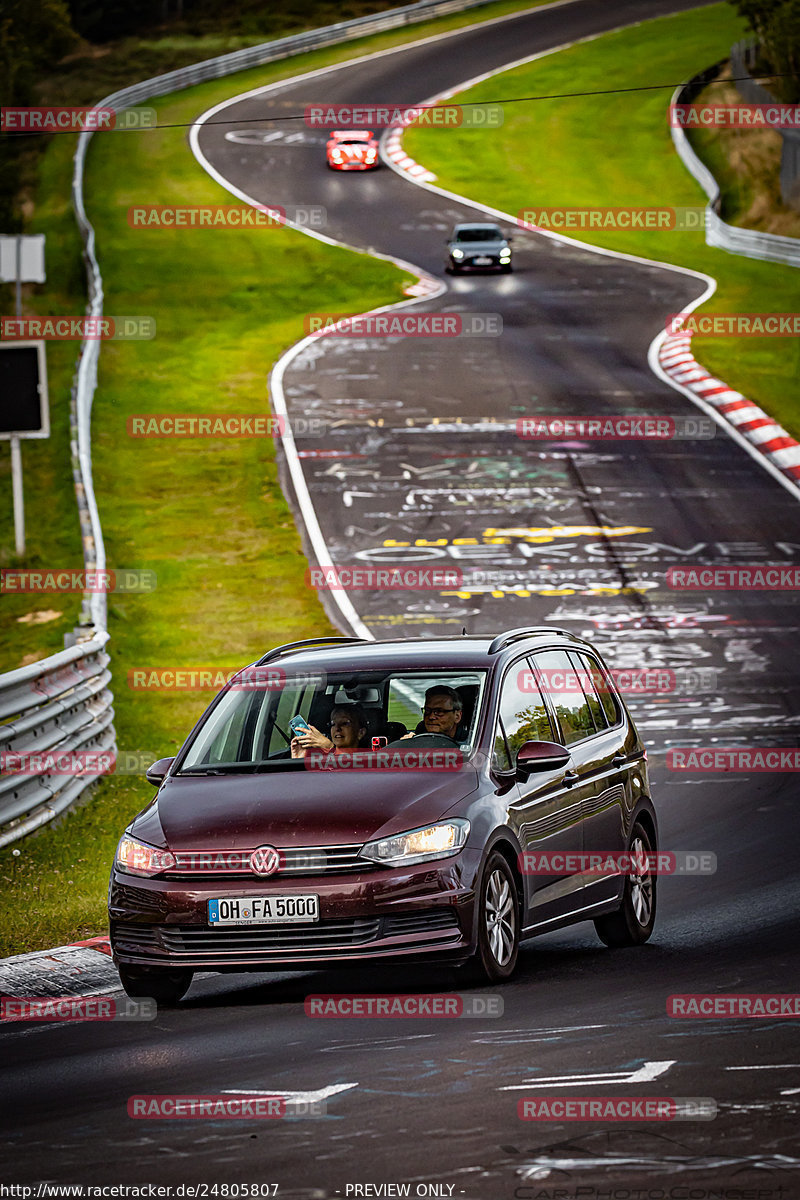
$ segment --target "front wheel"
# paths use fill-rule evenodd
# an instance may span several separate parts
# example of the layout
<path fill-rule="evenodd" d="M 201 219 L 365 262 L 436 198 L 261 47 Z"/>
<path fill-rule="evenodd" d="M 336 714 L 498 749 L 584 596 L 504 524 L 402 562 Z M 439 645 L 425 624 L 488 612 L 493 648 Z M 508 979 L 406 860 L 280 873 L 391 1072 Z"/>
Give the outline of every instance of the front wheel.
<path fill-rule="evenodd" d="M 190 988 L 194 971 L 186 969 L 171 970 L 139 968 L 120 965 L 118 969 L 123 988 L 130 998 L 153 998 L 160 1007 L 170 1007 L 178 1003 Z"/>
<path fill-rule="evenodd" d="M 482 877 L 477 905 L 478 947 L 470 965 L 485 979 L 497 981 L 508 979 L 515 971 L 519 950 L 519 907 L 517 889 L 512 870 L 504 856 L 496 851 L 490 854 Z"/>
<path fill-rule="evenodd" d="M 631 862 L 624 884 L 622 904 L 616 912 L 597 918 L 594 922 L 597 933 L 607 947 L 617 948 L 641 945 L 648 941 L 654 928 L 656 913 L 656 877 L 651 868 L 653 850 L 652 840 L 642 825 L 637 822 L 633 828 L 629 850 Z"/>

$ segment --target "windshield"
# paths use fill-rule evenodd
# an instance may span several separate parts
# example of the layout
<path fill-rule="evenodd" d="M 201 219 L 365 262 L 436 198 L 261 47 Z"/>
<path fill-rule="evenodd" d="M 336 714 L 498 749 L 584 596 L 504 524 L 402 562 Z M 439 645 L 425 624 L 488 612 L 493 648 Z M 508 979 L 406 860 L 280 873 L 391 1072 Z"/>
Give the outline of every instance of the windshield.
<path fill-rule="evenodd" d="M 479 242 L 503 240 L 503 235 L 499 228 L 485 226 L 483 227 L 473 227 L 456 231 L 454 240 L 462 242 Z"/>
<path fill-rule="evenodd" d="M 292 742 L 305 722 L 330 744 L 321 748 L 357 747 L 371 749 L 373 736 L 387 739 L 383 744 L 392 744 L 409 734 L 436 733 L 447 738 L 467 755 L 472 752 L 485 683 L 485 672 L 380 672 L 372 671 L 282 678 L 279 684 L 261 682 L 251 687 L 232 685 L 209 711 L 195 735 L 178 773 L 243 770 L 288 764 L 292 759 Z"/>

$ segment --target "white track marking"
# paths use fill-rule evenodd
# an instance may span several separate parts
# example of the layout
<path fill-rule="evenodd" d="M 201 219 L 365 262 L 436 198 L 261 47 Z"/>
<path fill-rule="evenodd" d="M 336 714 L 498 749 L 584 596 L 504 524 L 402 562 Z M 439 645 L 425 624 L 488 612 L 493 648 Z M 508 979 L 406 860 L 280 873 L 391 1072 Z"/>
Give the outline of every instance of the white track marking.
<path fill-rule="evenodd" d="M 539 1077 L 522 1084 L 499 1087 L 499 1091 L 514 1090 L 526 1090 L 543 1087 L 571 1087 L 625 1084 L 651 1082 L 667 1073 L 677 1060 L 668 1060 L 664 1061 L 647 1061 L 638 1069 L 631 1071 L 602 1072 L 590 1074 L 579 1074 L 544 1077 Z"/>

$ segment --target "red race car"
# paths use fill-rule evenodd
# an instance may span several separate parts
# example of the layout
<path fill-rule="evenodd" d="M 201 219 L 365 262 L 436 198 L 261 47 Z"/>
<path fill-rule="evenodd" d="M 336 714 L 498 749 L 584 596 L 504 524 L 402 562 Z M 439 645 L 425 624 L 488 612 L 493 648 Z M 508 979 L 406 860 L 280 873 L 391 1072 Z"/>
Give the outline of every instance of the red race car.
<path fill-rule="evenodd" d="M 371 131 L 333 131 L 326 145 L 327 163 L 332 170 L 368 170 L 379 166 L 378 143 Z"/>

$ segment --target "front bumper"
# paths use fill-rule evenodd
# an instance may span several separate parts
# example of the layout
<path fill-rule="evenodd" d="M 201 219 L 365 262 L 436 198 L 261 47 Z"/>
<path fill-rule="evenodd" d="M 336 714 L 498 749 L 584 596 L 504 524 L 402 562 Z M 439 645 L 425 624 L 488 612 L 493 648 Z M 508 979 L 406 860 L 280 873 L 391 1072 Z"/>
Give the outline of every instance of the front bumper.
<path fill-rule="evenodd" d="M 328 158 L 328 164 L 332 169 L 346 171 L 356 171 L 373 170 L 379 166 L 379 159 L 371 163 L 366 163 L 362 161 L 356 161 L 341 163 L 336 163 Z"/>
<path fill-rule="evenodd" d="M 473 952 L 474 879 L 480 857 L 464 851 L 452 858 L 401 869 L 378 869 L 340 875 L 335 879 L 311 876 L 281 881 L 279 876 L 267 880 L 255 878 L 150 879 L 131 876 L 114 869 L 110 881 L 109 912 L 112 954 L 117 965 L 238 971 L 318 967 L 398 958 L 460 962 Z M 260 925 L 213 927 L 207 921 L 207 902 L 215 898 L 239 898 L 272 893 L 281 895 L 315 893 L 320 897 L 320 921 L 308 924 Z"/>
<path fill-rule="evenodd" d="M 479 272 L 484 272 L 497 271 L 503 268 L 511 267 L 511 259 L 506 262 L 501 262 L 498 256 L 479 255 L 474 257 L 491 257 L 491 262 L 487 263 L 477 264 L 474 258 L 467 257 L 460 260 L 450 258 L 450 265 L 455 270 L 469 270 Z"/>

